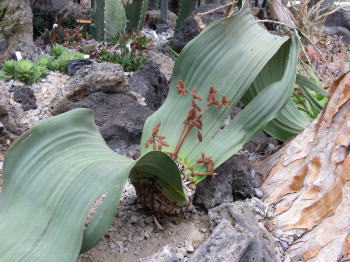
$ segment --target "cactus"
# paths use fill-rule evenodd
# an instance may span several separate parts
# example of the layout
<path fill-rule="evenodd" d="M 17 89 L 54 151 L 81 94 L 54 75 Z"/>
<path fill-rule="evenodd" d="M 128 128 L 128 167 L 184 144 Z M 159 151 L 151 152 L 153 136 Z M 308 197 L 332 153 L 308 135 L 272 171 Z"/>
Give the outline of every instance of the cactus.
<path fill-rule="evenodd" d="M 126 17 L 124 8 L 121 0 L 95 0 L 92 15 L 94 22 L 94 38 L 100 41 L 104 40 L 107 41 L 118 33 L 124 33 L 126 25 Z"/>
<path fill-rule="evenodd" d="M 179 28 L 183 23 L 186 17 L 187 18 L 189 16 L 192 11 L 196 6 L 197 2 L 196 0 L 181 0 L 180 3 L 180 9 L 176 25 L 176 28 Z"/>
<path fill-rule="evenodd" d="M 128 21 L 127 26 L 127 30 L 132 31 L 137 31 L 141 30 L 144 24 L 145 19 L 147 10 L 148 10 L 148 6 L 149 0 L 134 0 L 130 3 L 126 3 L 125 7 L 126 17 Z"/>

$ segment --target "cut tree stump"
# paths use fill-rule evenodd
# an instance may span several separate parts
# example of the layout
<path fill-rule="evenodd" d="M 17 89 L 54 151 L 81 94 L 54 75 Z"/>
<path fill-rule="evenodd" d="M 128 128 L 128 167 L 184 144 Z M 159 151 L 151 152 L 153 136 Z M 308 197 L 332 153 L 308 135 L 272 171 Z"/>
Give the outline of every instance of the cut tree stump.
<path fill-rule="evenodd" d="M 313 261 L 321 262 L 350 261 L 350 156 L 349 152 L 350 140 L 350 71 L 335 82 L 329 91 L 330 100 L 316 120 L 300 134 L 288 142 L 278 151 L 259 163 L 259 172 L 266 177 L 262 187 L 264 192 L 265 202 L 273 207 L 273 216 L 267 223 L 267 227 L 276 237 L 285 242 L 287 261 Z"/>

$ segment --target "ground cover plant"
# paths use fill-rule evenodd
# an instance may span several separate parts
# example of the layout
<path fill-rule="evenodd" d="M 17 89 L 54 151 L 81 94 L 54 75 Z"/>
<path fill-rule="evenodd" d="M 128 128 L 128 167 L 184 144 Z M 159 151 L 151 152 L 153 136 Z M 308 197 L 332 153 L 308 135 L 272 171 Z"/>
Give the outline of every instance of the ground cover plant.
<path fill-rule="evenodd" d="M 294 89 L 299 49 L 295 36 L 283 37 L 272 35 L 259 26 L 250 12 L 248 2 L 244 1 L 241 10 L 235 15 L 221 19 L 206 28 L 201 34 L 188 44 L 177 59 L 168 96 L 162 107 L 146 120 L 141 143 L 141 157 L 136 161 L 117 155 L 108 148 L 95 125 L 92 112 L 85 109 L 77 109 L 41 122 L 23 135 L 9 148 L 4 165 L 4 179 L 3 190 L 0 194 L 0 261 L 74 261 L 78 255 L 96 244 L 114 219 L 118 200 L 128 176 L 136 189 L 140 201 L 154 211 L 170 214 L 181 214 L 190 201 L 183 182 L 190 182 L 194 185 L 208 176 L 215 177 L 215 169 L 239 149 L 283 111 L 286 105 L 293 106 L 289 101 Z M 101 195 L 107 195 L 98 211 L 85 229 L 84 224 L 89 208 Z M 244 99 L 246 107 L 228 126 L 222 126 L 234 105 Z M 284 133 L 276 123 L 274 132 Z"/>
<path fill-rule="evenodd" d="M 44 77 L 48 74 L 49 70 L 54 71 L 67 72 L 67 64 L 68 60 L 79 59 L 84 58 L 84 54 L 77 52 L 68 50 L 68 49 L 60 45 L 54 45 L 48 54 L 53 57 L 43 56 L 39 57 L 35 63 L 31 62 L 32 61 L 26 59 L 18 61 L 12 60 L 5 61 L 5 62 L 0 72 L 0 79 L 7 81 L 12 79 L 21 81 L 27 84 L 31 84 L 39 80 Z"/>

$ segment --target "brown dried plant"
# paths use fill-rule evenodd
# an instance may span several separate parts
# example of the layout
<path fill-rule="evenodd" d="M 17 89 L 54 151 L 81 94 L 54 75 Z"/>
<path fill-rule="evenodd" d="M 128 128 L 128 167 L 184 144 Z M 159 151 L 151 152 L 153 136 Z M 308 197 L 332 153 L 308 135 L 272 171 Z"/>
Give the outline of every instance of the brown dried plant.
<path fill-rule="evenodd" d="M 211 86 L 208 93 L 207 98 L 207 103 L 203 109 L 198 105 L 198 101 L 202 101 L 202 98 L 198 94 L 198 89 L 196 88 L 190 90 L 186 88 L 183 81 L 179 80 L 176 87 L 179 95 L 185 96 L 190 93 L 191 97 L 191 106 L 183 123 L 184 126 L 181 133 L 177 143 L 173 152 L 168 154 L 176 161 L 178 161 L 178 155 L 181 148 L 192 129 L 195 128 L 197 132 L 197 137 L 199 142 L 202 142 L 203 138 L 201 131 L 203 126 L 202 120 L 203 116 L 211 106 L 215 105 L 217 109 L 225 108 L 227 109 L 232 100 L 228 99 L 225 95 L 219 100 L 216 95 L 218 90 L 215 86 Z M 153 143 L 153 150 L 161 150 L 163 146 L 170 146 L 164 141 L 165 137 L 158 134 L 160 130 L 161 123 L 158 123 L 153 129 L 152 135 L 146 142 L 145 147 L 147 148 Z M 200 164 L 204 164 L 209 172 L 199 173 L 192 173 L 193 176 L 198 175 L 206 175 L 214 177 L 217 175 L 214 171 L 215 167 L 214 162 L 212 157 L 206 157 L 204 151 L 202 154 L 202 158 L 199 159 L 191 166 L 188 169 L 192 170 L 195 165 Z"/>

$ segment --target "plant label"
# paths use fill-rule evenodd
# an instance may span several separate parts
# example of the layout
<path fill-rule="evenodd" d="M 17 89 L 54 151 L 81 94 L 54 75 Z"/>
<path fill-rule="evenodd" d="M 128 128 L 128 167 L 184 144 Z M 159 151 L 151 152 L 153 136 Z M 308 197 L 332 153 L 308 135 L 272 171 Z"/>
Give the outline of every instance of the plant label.
<path fill-rule="evenodd" d="M 17 61 L 19 61 L 23 59 L 22 56 L 21 52 L 19 51 L 15 51 L 15 56 L 16 54 Z"/>

